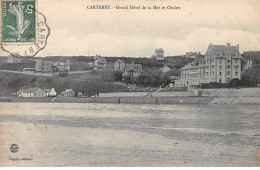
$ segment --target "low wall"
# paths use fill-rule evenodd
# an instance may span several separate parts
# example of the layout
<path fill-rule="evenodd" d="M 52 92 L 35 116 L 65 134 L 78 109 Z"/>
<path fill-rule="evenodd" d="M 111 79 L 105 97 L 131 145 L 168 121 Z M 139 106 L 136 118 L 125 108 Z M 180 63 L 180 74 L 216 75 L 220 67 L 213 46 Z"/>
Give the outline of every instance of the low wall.
<path fill-rule="evenodd" d="M 177 91 L 179 92 L 153 92 L 152 95 L 154 97 L 180 97 L 187 96 L 185 97 L 189 96 L 188 92 L 186 91 L 181 91 L 183 92 Z"/>
<path fill-rule="evenodd" d="M 64 98 L 60 97 L 62 98 L 57 98 L 52 102 L 63 103 L 118 103 L 118 98 L 85 98 L 69 97 L 65 98 L 64 96 Z"/>
<path fill-rule="evenodd" d="M 260 96 L 260 88 L 242 88 L 240 89 L 202 89 L 202 96 L 223 97 L 237 97 L 241 96 L 256 97 Z M 177 91 L 175 92 L 121 92 L 105 93 L 101 93 L 100 92 L 99 97 L 147 97 L 145 96 L 152 97 L 180 97 L 189 96 L 189 93 L 186 91 Z"/>
<path fill-rule="evenodd" d="M 146 97 L 148 98 L 142 97 L 123 97 L 117 98 L 113 97 L 109 98 L 108 97 L 102 98 L 103 97 L 93 98 L 56 98 L 56 100 L 54 102 L 60 103 L 58 102 L 65 103 L 116 103 L 121 104 L 119 103 L 130 104 L 207 104 L 211 102 L 214 98 L 215 97 L 187 97 L 183 96 L 185 97 L 156 97 L 158 98 L 152 97 Z"/>
<path fill-rule="evenodd" d="M 49 102 L 54 98 L 48 97 L 37 97 L 39 98 L 35 97 L 28 98 L 26 97 L 13 97 L 12 99 L 11 97 L 11 102 Z"/>
<path fill-rule="evenodd" d="M 99 97 L 147 97 L 145 96 L 154 97 L 165 97 L 182 96 L 188 96 L 188 92 L 181 92 L 177 91 L 179 92 L 121 92 L 105 93 L 99 93 Z"/>
<path fill-rule="evenodd" d="M 163 97 L 161 98 L 157 98 L 157 104 L 207 104 L 211 102 L 214 98 L 215 97 Z"/>
<path fill-rule="evenodd" d="M 8 98 L 2 97 L 1 99 L 0 97 L 0 102 L 11 102 L 11 98 L 10 97 Z"/>
<path fill-rule="evenodd" d="M 227 97 L 247 97 L 245 96 L 252 97 L 260 97 L 260 88 L 242 88 L 240 89 L 203 89 L 202 97 L 203 96 L 210 96 Z"/>
<path fill-rule="evenodd" d="M 144 97 L 152 92 L 114 92 L 112 93 L 99 93 L 99 97 Z"/>
<path fill-rule="evenodd" d="M 209 103 L 210 104 L 244 104 L 248 105 L 249 104 L 260 105 L 260 97 L 222 97 L 220 98 L 216 98 Z"/>

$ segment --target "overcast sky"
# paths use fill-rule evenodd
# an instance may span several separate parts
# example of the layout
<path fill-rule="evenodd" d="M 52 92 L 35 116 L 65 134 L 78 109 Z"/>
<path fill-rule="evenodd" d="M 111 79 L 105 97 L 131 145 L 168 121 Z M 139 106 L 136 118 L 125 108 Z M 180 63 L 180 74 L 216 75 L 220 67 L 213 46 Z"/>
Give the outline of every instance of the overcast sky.
<path fill-rule="evenodd" d="M 94 55 L 99 54 L 103 56 L 121 56 L 144 57 L 150 57 L 156 48 L 164 48 L 166 56 L 184 54 L 188 51 L 199 51 L 204 55 L 209 43 L 218 44 L 226 44 L 228 41 L 232 45 L 240 44 L 240 52 L 252 50 L 260 50 L 260 2 L 257 0 L 216 0 L 171 0 L 166 1 L 160 0 L 140 1 L 128 1 L 80 0 L 38 0 L 38 10 L 46 16 L 51 32 L 46 48 L 37 55 L 42 57 L 62 55 L 67 56 L 74 55 Z M 93 10 L 87 9 L 87 5 L 111 5 L 112 7 L 130 5 L 143 6 L 179 6 L 182 10 L 119 10 L 115 9 L 107 10 Z"/>

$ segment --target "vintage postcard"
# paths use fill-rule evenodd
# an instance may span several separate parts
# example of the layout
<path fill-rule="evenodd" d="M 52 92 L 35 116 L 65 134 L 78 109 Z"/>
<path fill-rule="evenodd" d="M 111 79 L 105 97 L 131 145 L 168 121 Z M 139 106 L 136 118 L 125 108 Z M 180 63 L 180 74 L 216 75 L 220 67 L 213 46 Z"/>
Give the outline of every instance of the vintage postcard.
<path fill-rule="evenodd" d="M 184 167 L 256 167 L 260 165 L 260 1 L 254 0 L 72 0 L 0 0 L 0 167 Z"/>

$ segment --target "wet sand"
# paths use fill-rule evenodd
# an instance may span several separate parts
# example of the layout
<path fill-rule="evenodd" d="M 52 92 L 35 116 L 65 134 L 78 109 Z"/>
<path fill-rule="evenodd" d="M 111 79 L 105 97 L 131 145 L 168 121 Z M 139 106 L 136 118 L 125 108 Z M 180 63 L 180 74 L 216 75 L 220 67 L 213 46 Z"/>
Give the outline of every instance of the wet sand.
<path fill-rule="evenodd" d="M 66 105 L 48 104 L 44 105 L 30 104 L 18 104 L 14 105 L 10 104 L 0 104 L 0 160 L 1 166 L 260 166 L 260 129 L 259 131 L 260 117 L 257 106 L 246 106 L 249 108 L 244 108 L 238 107 L 230 108 L 230 112 L 225 112 L 227 108 L 216 106 L 187 106 L 154 106 L 146 105 L 133 107 L 126 105 L 122 105 L 121 108 L 114 108 L 119 105 L 82 104 L 72 105 Z M 9 146 L 14 143 L 19 144 L 19 151 L 16 153 L 10 153 Z M 31 159 L 33 160 L 21 160 L 22 158 Z M 207 113 L 210 109 L 214 113 Z"/>

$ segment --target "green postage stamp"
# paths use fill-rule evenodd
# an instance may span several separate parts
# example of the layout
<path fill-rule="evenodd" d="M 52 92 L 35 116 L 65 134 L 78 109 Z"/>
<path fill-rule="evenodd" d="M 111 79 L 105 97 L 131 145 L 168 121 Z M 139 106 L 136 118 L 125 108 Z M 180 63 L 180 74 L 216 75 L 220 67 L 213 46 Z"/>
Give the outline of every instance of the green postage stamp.
<path fill-rule="evenodd" d="M 36 41 L 36 1 L 34 0 L 2 0 L 1 3 L 1 17 L 2 25 L 1 23 L 2 29 L 2 42 L 5 43 L 35 43 Z"/>

